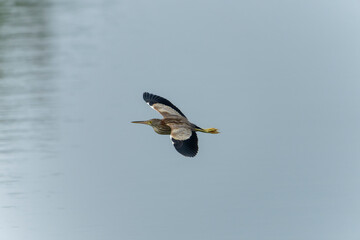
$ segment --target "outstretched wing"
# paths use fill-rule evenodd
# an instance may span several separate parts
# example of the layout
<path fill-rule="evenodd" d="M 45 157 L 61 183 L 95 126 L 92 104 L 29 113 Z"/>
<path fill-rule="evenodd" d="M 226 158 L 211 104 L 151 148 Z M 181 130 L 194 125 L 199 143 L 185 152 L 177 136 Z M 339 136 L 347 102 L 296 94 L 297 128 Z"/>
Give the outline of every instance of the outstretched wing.
<path fill-rule="evenodd" d="M 164 118 L 171 116 L 181 116 L 186 118 L 186 116 L 175 106 L 169 101 L 166 99 L 156 95 L 146 92 L 143 95 L 143 97 L 146 103 L 150 105 L 153 109 L 157 110 Z"/>
<path fill-rule="evenodd" d="M 171 134 L 171 139 L 176 150 L 181 154 L 188 157 L 193 157 L 197 154 L 198 150 L 198 140 L 197 135 L 195 131 L 192 131 L 190 137 L 184 140 L 178 140 L 173 137 L 173 134 Z"/>

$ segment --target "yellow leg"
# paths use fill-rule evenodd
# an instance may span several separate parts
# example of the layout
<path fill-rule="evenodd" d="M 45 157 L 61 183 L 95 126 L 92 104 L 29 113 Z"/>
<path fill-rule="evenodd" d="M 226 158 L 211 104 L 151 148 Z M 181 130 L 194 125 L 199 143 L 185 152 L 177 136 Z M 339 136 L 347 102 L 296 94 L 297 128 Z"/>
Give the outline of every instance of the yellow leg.
<path fill-rule="evenodd" d="M 194 129 L 197 131 L 207 133 L 216 134 L 221 133 L 217 130 L 219 129 L 213 128 L 208 128 L 206 129 Z"/>

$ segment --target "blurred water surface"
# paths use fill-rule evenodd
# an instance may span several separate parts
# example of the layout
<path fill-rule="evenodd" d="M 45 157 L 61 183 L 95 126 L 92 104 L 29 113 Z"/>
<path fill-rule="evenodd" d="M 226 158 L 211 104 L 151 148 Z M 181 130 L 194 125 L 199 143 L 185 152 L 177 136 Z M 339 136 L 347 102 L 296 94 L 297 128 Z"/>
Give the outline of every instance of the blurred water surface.
<path fill-rule="evenodd" d="M 352 1 L 310 1 L 282 3 L 278 1 L 195 1 L 35 0 L 2 0 L 0 4 L 0 239 L 22 240 L 105 239 L 161 240 L 204 239 L 274 239 L 357 240 L 360 234 L 359 160 L 360 156 L 360 61 L 359 4 Z M 142 91 L 148 91 L 168 98 L 199 126 L 220 128 L 221 134 L 214 136 L 199 134 L 200 155 L 193 159 L 185 158 L 175 152 L 168 137 L 156 135 L 149 127 L 131 125 L 129 121 L 150 119 L 159 115 L 142 101 Z"/>
<path fill-rule="evenodd" d="M 53 63 L 54 59 L 53 33 L 51 29 L 50 16 L 52 11 L 49 1 L 1 1 L 0 6 L 0 133 L 0 204 L 1 224 L 0 231 L 3 239 L 19 239 L 27 233 L 22 231 L 27 214 L 31 211 L 31 199 L 44 198 L 47 193 L 36 194 L 42 189 L 39 184 L 31 185 L 36 181 L 44 176 L 54 174 L 50 172 L 42 172 L 42 166 L 47 164 L 54 158 L 57 135 L 56 105 L 57 84 L 54 77 L 56 70 Z"/>
<path fill-rule="evenodd" d="M 61 72 L 57 63 L 70 59 L 64 50 L 62 54 L 60 39 L 68 37 L 56 28 L 56 10 L 63 12 L 71 2 L 59 4 L 53 1 L 42 0 L 38 1 L 10 1 L 0 1 L 0 170 L 0 234 L 2 239 L 34 239 L 41 236 L 42 228 L 46 229 L 45 224 L 38 230 L 29 230 L 39 223 L 44 224 L 41 220 L 46 215 L 42 215 L 49 203 L 48 199 L 52 196 L 53 186 L 46 183 L 62 174 L 53 165 L 57 160 L 57 146 L 59 138 L 58 126 L 61 120 L 59 116 L 59 89 Z M 59 209 L 50 204 L 49 209 Z M 62 24 L 62 19 L 58 19 Z"/>
<path fill-rule="evenodd" d="M 51 32 L 48 19 L 49 7 L 46 3 L 33 3 L 21 2 L 13 3 L 6 1 L 1 3 L 0 53 L 1 74 L 0 89 L 1 93 L 0 98 L 1 120 L 1 159 L 6 162 L 24 160 L 31 154 L 43 154 L 50 150 L 50 145 L 55 141 L 54 130 L 55 102 L 56 84 L 53 78 L 54 71 L 53 60 L 53 50 L 51 44 Z"/>

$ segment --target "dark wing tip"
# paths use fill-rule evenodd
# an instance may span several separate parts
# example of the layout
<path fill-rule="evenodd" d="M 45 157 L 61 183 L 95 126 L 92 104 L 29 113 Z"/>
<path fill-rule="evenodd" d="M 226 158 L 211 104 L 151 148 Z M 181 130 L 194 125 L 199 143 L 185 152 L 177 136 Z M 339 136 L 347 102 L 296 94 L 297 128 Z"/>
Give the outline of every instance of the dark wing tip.
<path fill-rule="evenodd" d="M 176 150 L 181 154 L 187 157 L 193 157 L 197 154 L 198 150 L 198 140 L 197 135 L 193 130 L 191 137 L 188 139 L 183 141 L 177 140 L 173 138 L 171 139 Z"/>
<path fill-rule="evenodd" d="M 186 118 L 186 116 L 174 105 L 168 100 L 162 97 L 146 92 L 143 93 L 143 98 L 147 104 L 148 103 L 151 106 L 156 103 L 158 103 L 163 104 L 172 108 L 178 112 L 181 115 Z"/>
<path fill-rule="evenodd" d="M 144 92 L 143 94 L 143 98 L 147 104 L 148 103 L 151 107 L 154 103 L 153 98 L 156 96 L 147 92 Z"/>

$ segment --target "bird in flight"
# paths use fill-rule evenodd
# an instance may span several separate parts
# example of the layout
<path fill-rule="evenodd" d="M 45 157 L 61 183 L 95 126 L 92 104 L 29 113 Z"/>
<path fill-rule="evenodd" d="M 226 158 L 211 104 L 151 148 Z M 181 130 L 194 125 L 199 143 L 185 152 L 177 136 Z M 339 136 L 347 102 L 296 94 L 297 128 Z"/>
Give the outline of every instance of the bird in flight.
<path fill-rule="evenodd" d="M 132 123 L 146 124 L 152 127 L 156 133 L 163 135 L 169 135 L 176 150 L 181 154 L 187 157 L 193 157 L 197 154 L 198 150 L 198 140 L 196 132 L 201 132 L 205 133 L 218 134 L 218 129 L 214 128 L 203 129 L 192 123 L 188 121 L 185 115 L 175 106 L 171 102 L 166 99 L 156 95 L 146 92 L 143 94 L 143 98 L 148 105 L 160 113 L 163 117 L 163 119 L 152 119 L 145 121 L 133 121 Z"/>

